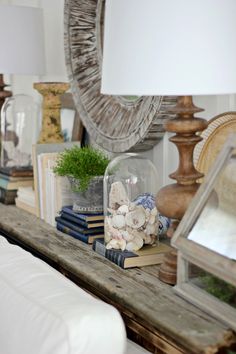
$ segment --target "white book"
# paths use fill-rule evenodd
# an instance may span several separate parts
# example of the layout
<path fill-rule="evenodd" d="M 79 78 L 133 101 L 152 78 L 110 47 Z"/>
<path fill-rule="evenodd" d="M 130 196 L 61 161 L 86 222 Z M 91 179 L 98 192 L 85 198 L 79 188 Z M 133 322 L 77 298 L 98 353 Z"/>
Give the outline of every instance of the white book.
<path fill-rule="evenodd" d="M 37 156 L 37 166 L 39 185 L 38 184 L 39 206 L 39 215 L 41 219 L 44 219 L 43 202 L 43 187 L 42 182 L 43 184 L 42 178 L 43 174 L 42 169 L 42 154 L 41 154 Z"/>
<path fill-rule="evenodd" d="M 56 214 L 55 197 L 56 190 L 55 189 L 55 179 L 56 177 L 53 171 L 51 169 L 50 174 L 50 178 L 51 196 L 51 202 L 50 206 L 51 208 L 50 219 L 50 223 L 52 226 L 56 226 L 55 218 Z"/>
<path fill-rule="evenodd" d="M 80 142 L 70 142 L 66 143 L 36 144 L 32 146 L 32 157 L 34 173 L 34 183 L 35 191 L 36 215 L 39 216 L 41 215 L 40 210 L 40 185 L 41 183 L 40 178 L 41 174 L 38 170 L 38 156 L 41 154 L 60 152 L 62 152 L 66 149 L 70 149 L 71 148 L 75 145 L 80 146 Z"/>
<path fill-rule="evenodd" d="M 50 170 L 51 169 L 47 168 L 45 170 L 45 188 L 44 193 L 46 197 L 47 195 L 47 203 L 45 203 L 44 216 L 44 218 L 45 222 L 50 223 L 51 215 L 51 193 L 50 176 Z"/>
<path fill-rule="evenodd" d="M 17 192 L 17 196 L 18 200 L 19 200 L 25 203 L 30 205 L 31 206 L 35 206 L 35 195 L 34 191 L 32 187 L 20 187 Z"/>

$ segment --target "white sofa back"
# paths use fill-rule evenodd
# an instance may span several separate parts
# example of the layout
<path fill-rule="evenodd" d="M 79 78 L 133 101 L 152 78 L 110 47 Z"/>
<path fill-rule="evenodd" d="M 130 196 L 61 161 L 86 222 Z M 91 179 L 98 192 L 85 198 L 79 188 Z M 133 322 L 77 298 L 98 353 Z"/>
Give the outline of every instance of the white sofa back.
<path fill-rule="evenodd" d="M 126 346 L 127 342 L 125 328 L 122 318 L 115 308 L 91 296 L 48 265 L 17 246 L 9 244 L 4 238 L 0 236 L 0 354 L 122 354 L 126 352 Z M 136 348 L 130 344 L 129 349 L 130 353 Z"/>

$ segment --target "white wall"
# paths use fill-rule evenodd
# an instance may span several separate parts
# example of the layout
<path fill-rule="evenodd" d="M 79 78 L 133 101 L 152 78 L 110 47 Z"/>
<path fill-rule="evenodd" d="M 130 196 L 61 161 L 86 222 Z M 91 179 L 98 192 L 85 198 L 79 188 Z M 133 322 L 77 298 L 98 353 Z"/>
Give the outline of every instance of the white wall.
<path fill-rule="evenodd" d="M 61 81 L 68 82 L 66 71 L 64 58 L 63 25 L 63 14 L 64 0 L 0 0 L 0 4 L 10 4 L 42 7 L 44 11 L 45 27 L 45 36 L 46 56 L 47 72 L 45 76 L 41 77 L 11 76 L 5 77 L 5 81 L 11 85 L 11 89 L 14 94 L 23 93 L 33 95 L 38 102 L 41 102 L 41 97 L 33 88 L 33 83 L 41 81 Z M 163 140 L 151 151 L 144 154 L 150 158 L 158 168 L 161 184 L 173 183 L 168 177 L 169 173 L 173 172 L 177 167 L 178 162 L 176 149 L 174 145 L 168 141 L 168 134 L 166 134 Z M 220 113 L 232 110 L 236 110 L 236 95 L 230 95 L 228 96 L 204 96 L 194 97 L 194 101 L 196 105 L 205 109 L 199 116 L 209 119 Z"/>

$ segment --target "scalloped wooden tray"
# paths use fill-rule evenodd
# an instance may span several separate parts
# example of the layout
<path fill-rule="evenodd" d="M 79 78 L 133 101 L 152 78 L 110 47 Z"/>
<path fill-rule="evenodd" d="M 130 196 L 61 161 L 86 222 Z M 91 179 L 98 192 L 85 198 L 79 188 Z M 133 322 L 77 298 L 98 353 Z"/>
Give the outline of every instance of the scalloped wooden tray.
<path fill-rule="evenodd" d="M 225 112 L 215 117 L 208 122 L 208 128 L 200 134 L 203 139 L 196 147 L 194 153 L 194 161 L 195 165 L 198 170 L 206 175 L 210 169 L 216 157 L 220 151 L 227 138 L 230 133 L 236 132 L 236 112 Z"/>

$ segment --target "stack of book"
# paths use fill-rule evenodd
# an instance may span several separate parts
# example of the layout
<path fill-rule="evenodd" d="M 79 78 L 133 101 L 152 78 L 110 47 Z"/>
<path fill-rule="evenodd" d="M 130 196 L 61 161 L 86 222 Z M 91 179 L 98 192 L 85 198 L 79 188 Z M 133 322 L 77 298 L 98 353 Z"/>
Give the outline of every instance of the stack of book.
<path fill-rule="evenodd" d="M 15 199 L 15 203 L 17 207 L 22 209 L 33 214 L 34 215 L 36 215 L 35 200 L 35 195 L 34 191 L 32 187 L 19 187 L 17 193 L 17 198 Z"/>
<path fill-rule="evenodd" d="M 33 180 L 32 171 L 28 175 L 23 172 L 25 171 L 20 171 L 18 174 L 17 171 L 6 170 L 6 171 L 1 170 L 0 173 L 0 202 L 1 202 L 5 204 L 13 204 L 15 203 L 15 199 L 17 195 L 17 191 L 19 187 L 24 187 L 28 186 L 32 187 L 33 185 Z"/>
<path fill-rule="evenodd" d="M 60 216 L 55 218 L 56 222 L 56 226 L 58 230 L 63 232 L 73 237 L 78 239 L 83 242 L 90 244 L 97 238 L 104 238 L 104 215 L 99 213 L 88 214 L 84 214 L 78 213 L 73 211 L 72 206 L 66 206 L 61 208 Z"/>

